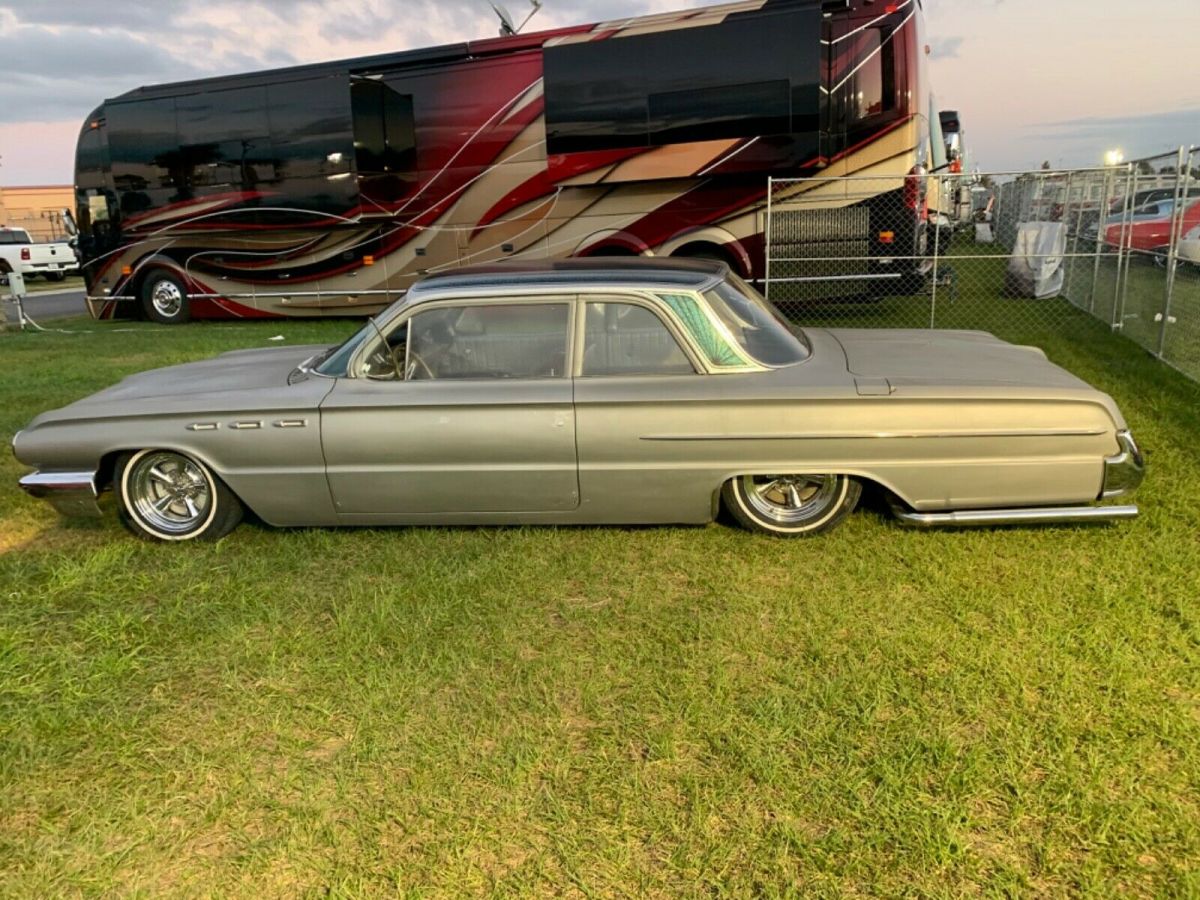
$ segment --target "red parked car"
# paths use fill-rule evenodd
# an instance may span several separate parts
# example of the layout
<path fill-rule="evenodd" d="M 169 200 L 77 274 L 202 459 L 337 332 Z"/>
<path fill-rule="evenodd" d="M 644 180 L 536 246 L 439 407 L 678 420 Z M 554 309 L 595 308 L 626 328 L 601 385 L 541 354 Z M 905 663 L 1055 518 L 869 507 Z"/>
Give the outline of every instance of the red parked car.
<path fill-rule="evenodd" d="M 1146 203 L 1132 211 L 1127 218 L 1121 214 L 1111 216 L 1106 220 L 1105 243 L 1114 247 L 1128 247 L 1135 250 L 1152 252 L 1165 255 L 1170 245 L 1173 225 L 1179 228 L 1181 234 L 1185 234 L 1200 226 L 1200 200 L 1189 200 L 1181 218 L 1175 215 L 1175 200 L 1160 200 Z"/>

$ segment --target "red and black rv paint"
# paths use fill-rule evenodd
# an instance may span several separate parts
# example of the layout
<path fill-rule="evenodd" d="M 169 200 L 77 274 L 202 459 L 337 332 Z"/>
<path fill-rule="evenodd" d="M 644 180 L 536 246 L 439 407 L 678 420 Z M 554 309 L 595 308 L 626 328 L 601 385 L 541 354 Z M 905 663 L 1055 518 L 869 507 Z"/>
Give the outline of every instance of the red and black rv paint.
<path fill-rule="evenodd" d="M 84 122 L 77 154 L 79 244 L 91 311 L 100 318 L 147 313 L 161 321 L 191 317 L 370 314 L 389 304 L 423 273 L 475 262 L 601 254 L 706 255 L 724 257 L 747 279 L 764 277 L 763 213 L 770 176 L 877 174 L 900 186 L 854 204 L 868 209 L 866 232 L 849 236 L 882 262 L 864 277 L 890 276 L 920 268 L 926 212 L 918 178 L 928 146 L 919 0 L 748 0 L 707 8 L 393 54 L 139 89 L 104 103 Z M 149 298 L 167 280 L 186 294 L 179 317 L 157 313 Z"/>

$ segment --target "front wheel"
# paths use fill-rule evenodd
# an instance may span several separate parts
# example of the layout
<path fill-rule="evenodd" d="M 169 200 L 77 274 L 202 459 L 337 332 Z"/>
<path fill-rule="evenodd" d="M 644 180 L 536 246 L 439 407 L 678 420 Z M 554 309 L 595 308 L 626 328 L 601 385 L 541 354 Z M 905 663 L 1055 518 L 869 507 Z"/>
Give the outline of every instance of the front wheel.
<path fill-rule="evenodd" d="M 739 524 L 752 531 L 786 537 L 808 536 L 827 531 L 836 526 L 854 510 L 861 495 L 861 482 L 844 475 L 801 475 L 745 475 L 732 479 L 723 486 L 722 494 L 725 505 Z"/>
<path fill-rule="evenodd" d="M 230 532 L 241 521 L 243 510 L 238 499 L 204 464 L 187 455 L 165 450 L 143 450 L 118 460 L 115 473 L 115 484 L 121 521 L 140 537 L 164 541 L 217 540 Z"/>
<path fill-rule="evenodd" d="M 143 282 L 141 292 L 141 301 L 144 312 L 150 320 L 163 324 L 181 324 L 190 320 L 190 308 L 186 290 L 180 279 L 170 272 L 159 270 L 150 273 Z"/>

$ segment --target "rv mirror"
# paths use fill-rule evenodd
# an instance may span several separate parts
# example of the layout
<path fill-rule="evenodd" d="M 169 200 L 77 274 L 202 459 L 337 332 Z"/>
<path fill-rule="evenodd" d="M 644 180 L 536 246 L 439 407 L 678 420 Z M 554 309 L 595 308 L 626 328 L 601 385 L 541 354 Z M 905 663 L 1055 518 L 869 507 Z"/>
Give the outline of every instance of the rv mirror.
<path fill-rule="evenodd" d="M 78 233 L 78 229 L 72 213 L 70 209 L 64 208 L 61 215 L 64 229 L 70 237 L 75 237 Z"/>

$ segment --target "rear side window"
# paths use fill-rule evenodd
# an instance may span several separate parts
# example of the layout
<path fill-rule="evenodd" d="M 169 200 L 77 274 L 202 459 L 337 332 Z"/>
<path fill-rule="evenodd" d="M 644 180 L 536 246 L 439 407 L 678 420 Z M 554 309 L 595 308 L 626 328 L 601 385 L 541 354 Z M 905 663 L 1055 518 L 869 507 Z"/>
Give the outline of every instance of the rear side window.
<path fill-rule="evenodd" d="M 669 329 L 654 313 L 643 307 L 631 304 L 611 302 L 590 302 L 585 305 L 584 352 L 581 374 L 585 376 L 608 376 L 671 375 L 694 374 L 695 369 Z"/>

